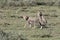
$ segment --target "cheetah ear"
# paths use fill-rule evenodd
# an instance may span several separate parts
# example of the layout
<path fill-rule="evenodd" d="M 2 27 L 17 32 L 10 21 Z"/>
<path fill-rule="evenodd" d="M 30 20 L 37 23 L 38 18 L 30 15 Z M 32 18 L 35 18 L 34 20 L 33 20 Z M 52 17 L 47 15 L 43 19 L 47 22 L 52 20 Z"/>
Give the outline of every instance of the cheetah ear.
<path fill-rule="evenodd" d="M 30 17 L 26 16 L 26 20 L 30 19 L 28 18 Z"/>

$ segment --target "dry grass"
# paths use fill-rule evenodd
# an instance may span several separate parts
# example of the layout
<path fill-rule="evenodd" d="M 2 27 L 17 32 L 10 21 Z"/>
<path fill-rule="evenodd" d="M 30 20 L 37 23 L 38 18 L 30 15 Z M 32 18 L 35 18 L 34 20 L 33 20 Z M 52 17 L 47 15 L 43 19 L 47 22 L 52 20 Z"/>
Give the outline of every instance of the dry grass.
<path fill-rule="evenodd" d="M 42 5 L 47 5 L 51 6 L 55 5 L 60 6 L 60 0 L 55 1 L 57 0 L 0 0 L 0 6 L 1 8 L 8 7 L 12 7 L 25 6 L 29 6 Z"/>
<path fill-rule="evenodd" d="M 22 7 L 11 8 L 7 9 L 9 8 L 1 8 L 0 11 L 0 30 L 1 28 L 4 32 L 8 33 L 12 32 L 13 35 L 15 33 L 13 32 L 18 33 L 15 35 L 19 34 L 18 35 L 22 34 L 24 37 L 25 39 L 25 37 L 29 40 L 60 40 L 60 8 L 56 6 L 35 6 L 33 7 L 27 7 L 26 9 Z M 38 10 L 41 10 L 47 19 L 48 21 L 48 28 L 46 28 L 42 29 L 42 30 L 38 28 L 33 29 L 31 28 L 27 28 L 29 27 L 25 28 L 23 27 L 25 23 L 25 21 L 24 20 L 19 18 L 20 15 L 27 15 L 33 17 L 35 16 Z M 18 9 L 19 8 L 20 8 L 18 12 L 16 14 L 16 12 Z M 16 36 L 16 38 L 17 38 L 17 37 Z"/>

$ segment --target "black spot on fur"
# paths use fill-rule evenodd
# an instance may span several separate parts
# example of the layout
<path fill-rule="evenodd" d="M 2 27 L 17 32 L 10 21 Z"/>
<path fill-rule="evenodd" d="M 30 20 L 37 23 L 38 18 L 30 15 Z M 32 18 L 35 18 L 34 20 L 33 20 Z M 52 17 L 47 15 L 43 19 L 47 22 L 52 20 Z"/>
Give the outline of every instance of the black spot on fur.
<path fill-rule="evenodd" d="M 42 16 L 42 12 L 41 11 L 39 15 Z"/>
<path fill-rule="evenodd" d="M 26 17 L 26 20 L 30 19 L 28 18 L 30 17 Z"/>

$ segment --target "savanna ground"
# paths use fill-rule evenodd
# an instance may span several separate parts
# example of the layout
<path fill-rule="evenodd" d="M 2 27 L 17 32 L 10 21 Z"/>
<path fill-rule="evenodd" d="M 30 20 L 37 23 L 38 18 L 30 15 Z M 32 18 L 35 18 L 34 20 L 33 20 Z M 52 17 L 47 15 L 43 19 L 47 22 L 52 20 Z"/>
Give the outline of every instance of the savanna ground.
<path fill-rule="evenodd" d="M 31 6 L 33 7 L 30 6 L 28 7 L 12 7 L 6 8 L 8 7 L 4 8 L 0 8 L 0 29 L 4 31 L 6 33 L 12 33 L 16 35 L 23 35 L 25 39 L 26 37 L 27 39 L 25 40 L 60 40 L 60 7 L 56 6 Z M 19 15 L 27 15 L 33 17 L 35 17 L 37 13 L 38 10 L 41 10 L 47 19 L 48 23 L 48 28 L 45 28 L 41 30 L 42 29 L 37 28 L 33 29 L 28 27 L 24 28 L 25 21 L 19 17 L 21 16 Z M 17 39 L 12 39 L 15 40 Z M 17 11 L 18 10 L 20 11 Z M 2 38 L 2 40 L 3 40 L 3 39 Z M 7 38 L 7 40 L 8 40 L 8 39 Z M 20 39 L 19 38 L 19 40 L 20 40 Z"/>

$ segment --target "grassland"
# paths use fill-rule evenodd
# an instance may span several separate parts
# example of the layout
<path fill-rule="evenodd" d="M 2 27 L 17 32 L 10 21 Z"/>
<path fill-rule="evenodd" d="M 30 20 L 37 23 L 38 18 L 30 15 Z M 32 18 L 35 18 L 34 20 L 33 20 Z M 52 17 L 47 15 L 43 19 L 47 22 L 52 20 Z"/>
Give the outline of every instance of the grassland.
<path fill-rule="evenodd" d="M 14 33 L 12 34 L 16 33 L 20 35 L 21 33 L 25 38 L 26 36 L 27 40 L 60 40 L 60 7 L 56 6 L 37 6 L 29 7 L 31 6 L 27 7 L 12 7 L 6 8 L 8 7 L 4 8 L 0 8 L 0 30 L 1 28 L 4 32 L 9 33 Z M 41 10 L 47 19 L 48 23 L 48 27 L 50 28 L 45 28 L 41 30 L 42 29 L 37 28 L 33 29 L 28 27 L 24 28 L 23 25 L 24 27 L 25 21 L 22 19 L 18 17 L 21 15 L 27 15 L 33 17 L 35 17 L 37 13 L 38 10 Z M 18 10 L 20 11 L 17 11 Z"/>

